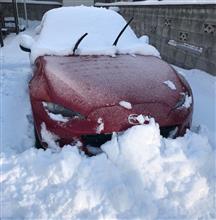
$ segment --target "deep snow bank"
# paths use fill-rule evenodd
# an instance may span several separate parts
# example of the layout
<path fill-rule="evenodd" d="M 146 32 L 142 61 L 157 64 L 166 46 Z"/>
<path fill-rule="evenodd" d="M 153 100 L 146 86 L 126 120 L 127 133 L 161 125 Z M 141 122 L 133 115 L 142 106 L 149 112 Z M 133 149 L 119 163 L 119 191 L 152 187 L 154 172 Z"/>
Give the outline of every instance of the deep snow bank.
<path fill-rule="evenodd" d="M 195 127 L 201 129 L 205 132 L 214 148 L 216 149 L 216 77 L 209 74 L 206 74 L 204 71 L 196 69 L 188 70 L 184 69 L 174 66 L 178 73 L 183 75 L 189 83 L 192 89 L 194 98 L 194 110 L 195 108 L 193 115 L 193 127 Z"/>
<path fill-rule="evenodd" d="M 121 54 L 136 54 L 160 56 L 156 48 L 138 39 L 132 29 L 129 26 L 122 35 L 116 47 L 112 46 L 115 40 L 122 29 L 125 26 L 126 22 L 123 17 L 114 11 L 103 8 L 88 7 L 82 6 L 75 7 L 64 7 L 48 11 L 44 16 L 40 25 L 37 29 L 38 37 L 35 37 L 35 43 L 25 36 L 23 40 L 23 45 L 27 44 L 31 45 L 31 57 L 32 63 L 38 56 L 45 55 L 73 55 L 73 49 L 77 41 L 83 34 L 88 33 L 88 34 L 82 41 L 76 53 L 82 55 L 109 55 L 114 56 L 116 53 Z"/>
<path fill-rule="evenodd" d="M 214 215 L 211 207 L 213 203 L 211 183 L 213 172 L 213 159 L 212 150 L 206 137 L 189 131 L 184 138 L 173 139 L 164 139 L 160 136 L 158 123 L 157 125 L 152 118 L 149 125 L 134 126 L 122 134 L 113 136 L 112 140 L 102 146 L 103 153 L 93 157 L 89 158 L 79 152 L 77 148 L 68 145 L 63 148 L 60 153 L 53 153 L 49 150 L 44 151 L 32 148 L 20 154 L 12 155 L 1 154 L 1 164 L 3 173 L 1 174 L 2 194 L 1 200 L 2 208 L 2 217 L 25 218 L 59 218 L 92 219 L 131 218 L 151 219 L 173 217 L 182 218 L 186 216 L 190 218 L 206 217 Z"/>

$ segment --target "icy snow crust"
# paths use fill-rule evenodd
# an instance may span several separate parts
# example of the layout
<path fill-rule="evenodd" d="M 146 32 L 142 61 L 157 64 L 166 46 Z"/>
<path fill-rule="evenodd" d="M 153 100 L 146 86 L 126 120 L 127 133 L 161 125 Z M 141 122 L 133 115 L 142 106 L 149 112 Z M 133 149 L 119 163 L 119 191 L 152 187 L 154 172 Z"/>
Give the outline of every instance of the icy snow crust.
<path fill-rule="evenodd" d="M 216 219 L 214 198 L 215 194 L 215 153 L 216 139 L 215 116 L 216 78 L 198 70 L 185 70 L 176 68 L 189 82 L 192 88 L 194 96 L 194 103 L 193 128 L 184 136 L 174 140 L 162 138 L 159 134 L 158 124 L 151 119 L 149 124 L 135 126 L 121 134 L 114 134 L 111 141 L 102 146 L 102 153 L 90 158 L 81 153 L 76 146 L 67 145 L 62 149 L 57 147 L 54 141 L 57 137 L 48 131 L 45 124 L 41 125 L 43 130 L 42 136 L 49 144 L 49 150 L 34 149 L 34 132 L 28 92 L 28 82 L 31 78 L 31 74 L 28 55 L 19 50 L 18 42 L 21 35 L 11 34 L 5 40 L 5 47 L 0 49 L 0 59 L 2 68 L 0 72 L 1 82 L 0 90 L 1 102 L 0 122 L 1 127 L 0 148 L 0 173 L 1 195 L 0 199 L 1 209 L 1 219 L 9 218 L 14 219 L 141 219 L 149 220 L 158 219 Z M 103 124 L 100 119 L 98 124 Z"/>
<path fill-rule="evenodd" d="M 107 55 L 114 56 L 116 53 L 121 54 L 135 54 L 160 56 L 156 48 L 138 39 L 130 27 L 127 28 L 119 40 L 117 47 L 112 46 L 119 33 L 126 23 L 126 21 L 115 11 L 102 8 L 79 6 L 77 7 L 64 7 L 48 11 L 44 16 L 40 25 L 37 29 L 39 36 L 32 45 L 31 50 L 31 61 L 33 62 L 38 56 L 47 55 L 72 55 L 74 46 L 77 41 L 83 34 L 88 33 L 79 46 L 79 47 L 75 54 L 84 55 Z"/>

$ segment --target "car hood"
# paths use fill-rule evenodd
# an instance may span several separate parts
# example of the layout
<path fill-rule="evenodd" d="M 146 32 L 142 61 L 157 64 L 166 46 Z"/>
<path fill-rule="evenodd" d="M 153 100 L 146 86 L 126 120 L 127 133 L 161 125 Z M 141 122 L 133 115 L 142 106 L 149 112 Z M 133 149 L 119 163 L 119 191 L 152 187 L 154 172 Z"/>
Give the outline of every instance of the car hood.
<path fill-rule="evenodd" d="M 172 67 L 161 59 L 151 56 L 143 56 L 117 55 L 116 57 L 104 56 L 68 56 L 64 57 L 60 56 L 46 56 L 42 57 L 43 68 L 43 72 L 48 84 L 49 92 L 50 96 L 53 101 L 62 103 L 63 99 L 66 106 L 69 107 L 77 106 L 77 110 L 81 109 L 88 112 L 101 107 L 119 105 L 119 101 L 125 101 L 130 103 L 133 105 L 145 103 L 160 103 L 168 106 L 173 109 L 180 97 L 180 93 L 187 89 Z M 170 81 L 175 85 L 176 89 L 171 89 L 168 85 L 163 82 Z"/>

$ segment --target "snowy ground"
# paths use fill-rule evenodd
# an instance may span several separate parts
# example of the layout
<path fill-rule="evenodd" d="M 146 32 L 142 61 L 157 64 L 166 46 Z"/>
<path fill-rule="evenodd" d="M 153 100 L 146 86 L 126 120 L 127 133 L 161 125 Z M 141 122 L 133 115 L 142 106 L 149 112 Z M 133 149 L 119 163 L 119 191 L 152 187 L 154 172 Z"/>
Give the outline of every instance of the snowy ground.
<path fill-rule="evenodd" d="M 1 196 L 0 200 L 1 208 L 1 218 L 32 219 L 70 218 L 77 219 L 136 219 L 215 219 L 215 156 L 216 142 L 215 138 L 216 86 L 216 78 L 198 70 L 184 70 L 176 67 L 181 74 L 185 75 L 193 90 L 195 105 L 192 130 L 187 132 L 185 136 L 175 140 L 162 138 L 159 134 L 158 126 L 153 119 L 149 125 L 136 126 L 128 130 L 123 134 L 118 136 L 114 135 L 112 140 L 104 145 L 102 154 L 89 158 L 79 153 L 76 147 L 66 146 L 59 152 L 54 153 L 49 150 L 43 151 L 34 148 L 34 137 L 31 110 L 28 95 L 28 82 L 31 78 L 31 69 L 28 54 L 21 52 L 18 46 L 18 40 L 20 36 L 10 35 L 5 41 L 5 47 L 0 50 L 1 78 L 0 84 L 1 110 L 0 114 L 1 134 L 1 152 L 0 156 L 1 170 Z"/>

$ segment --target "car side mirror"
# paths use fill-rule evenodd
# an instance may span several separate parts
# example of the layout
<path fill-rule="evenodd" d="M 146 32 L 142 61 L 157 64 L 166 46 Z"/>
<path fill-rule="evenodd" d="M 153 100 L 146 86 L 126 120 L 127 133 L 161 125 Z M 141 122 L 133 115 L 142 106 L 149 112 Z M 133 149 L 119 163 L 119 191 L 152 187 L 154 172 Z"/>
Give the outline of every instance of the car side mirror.
<path fill-rule="evenodd" d="M 29 52 L 29 53 L 31 52 L 31 48 L 34 42 L 35 42 L 33 38 L 31 36 L 24 34 L 23 34 L 20 39 L 20 43 L 19 45 L 21 50 L 23 50 L 25 52 Z"/>

